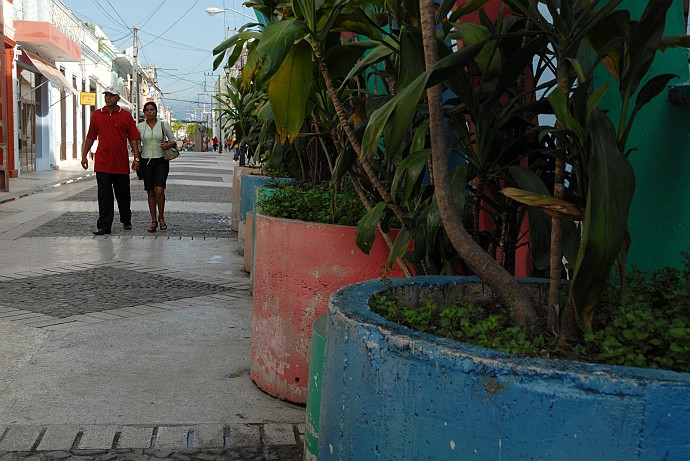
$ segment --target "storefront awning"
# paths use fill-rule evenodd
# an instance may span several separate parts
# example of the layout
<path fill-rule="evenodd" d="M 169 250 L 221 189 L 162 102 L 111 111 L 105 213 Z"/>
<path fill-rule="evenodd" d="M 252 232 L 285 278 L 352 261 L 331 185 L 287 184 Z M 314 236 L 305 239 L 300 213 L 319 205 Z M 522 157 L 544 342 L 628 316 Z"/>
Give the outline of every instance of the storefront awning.
<path fill-rule="evenodd" d="M 25 49 L 21 50 L 31 62 L 32 65 L 44 76 L 54 84 L 74 94 L 78 94 L 76 91 L 66 77 L 56 68 L 47 64 L 37 55 Z"/>

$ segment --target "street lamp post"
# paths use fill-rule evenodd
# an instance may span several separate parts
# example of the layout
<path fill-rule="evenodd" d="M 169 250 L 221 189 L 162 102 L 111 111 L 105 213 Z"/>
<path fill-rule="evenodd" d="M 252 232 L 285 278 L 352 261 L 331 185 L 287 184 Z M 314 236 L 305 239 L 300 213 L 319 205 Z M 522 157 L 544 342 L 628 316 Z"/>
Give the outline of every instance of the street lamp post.
<path fill-rule="evenodd" d="M 220 8 L 210 7 L 205 10 L 206 13 L 210 16 L 212 16 L 221 13 L 225 11 L 230 11 L 236 14 L 238 14 L 254 21 L 258 19 L 247 14 L 241 12 L 232 8 Z"/>
<path fill-rule="evenodd" d="M 222 118 L 222 108 L 220 108 L 220 100 L 219 103 L 219 107 L 221 110 L 219 113 L 219 120 L 221 128 L 221 132 L 222 136 L 221 142 L 227 149 L 229 154 L 231 151 L 231 147 L 226 145 L 225 142 L 226 137 L 228 137 L 225 132 L 223 123 Z M 226 63 L 223 69 L 225 77 L 225 89 L 227 90 L 229 84 L 229 80 L 231 72 L 231 67 Z M 229 123 L 230 119 L 225 121 Z"/>

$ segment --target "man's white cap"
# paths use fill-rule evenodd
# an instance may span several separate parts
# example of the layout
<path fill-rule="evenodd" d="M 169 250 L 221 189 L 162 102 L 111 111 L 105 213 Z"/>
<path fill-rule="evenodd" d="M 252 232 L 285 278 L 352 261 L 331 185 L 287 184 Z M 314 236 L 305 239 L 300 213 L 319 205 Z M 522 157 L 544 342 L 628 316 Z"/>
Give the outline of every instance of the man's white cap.
<path fill-rule="evenodd" d="M 117 88 L 110 86 L 104 89 L 103 93 L 109 93 L 115 95 L 120 96 L 120 92 Z"/>

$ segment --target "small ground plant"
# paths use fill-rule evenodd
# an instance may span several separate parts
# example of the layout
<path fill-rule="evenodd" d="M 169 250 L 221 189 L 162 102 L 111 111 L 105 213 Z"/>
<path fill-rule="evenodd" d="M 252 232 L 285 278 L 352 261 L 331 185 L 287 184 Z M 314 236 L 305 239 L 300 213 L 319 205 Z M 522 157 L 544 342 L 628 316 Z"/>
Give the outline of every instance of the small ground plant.
<path fill-rule="evenodd" d="M 602 299 L 594 333 L 587 334 L 582 342 L 565 349 L 556 347 L 556 338 L 541 325 L 528 332 L 512 324 L 510 311 L 494 302 L 480 305 L 467 301 L 460 304 L 441 306 L 429 300 L 416 308 L 409 308 L 390 292 L 375 296 L 372 309 L 389 320 L 422 332 L 509 353 L 548 358 L 572 359 L 589 362 L 690 372 L 690 255 L 684 254 L 685 261 L 682 268 L 669 268 L 646 272 L 633 268 L 627 277 L 625 289 L 621 290 L 611 284 Z"/>

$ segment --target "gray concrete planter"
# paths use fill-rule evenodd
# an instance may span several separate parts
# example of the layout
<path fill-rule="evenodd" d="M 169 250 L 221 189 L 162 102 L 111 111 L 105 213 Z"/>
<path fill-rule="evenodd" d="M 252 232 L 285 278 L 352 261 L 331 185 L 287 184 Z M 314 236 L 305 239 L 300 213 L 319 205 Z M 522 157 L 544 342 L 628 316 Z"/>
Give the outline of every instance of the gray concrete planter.
<path fill-rule="evenodd" d="M 344 287 L 332 296 L 329 304 L 322 386 L 318 450 L 318 460 L 444 460 L 448 459 L 475 460 L 683 460 L 690 460 L 690 374 L 664 371 L 517 357 L 420 333 L 387 321 L 369 310 L 368 303 L 373 294 L 389 289 L 377 280 Z M 491 296 L 490 290 L 474 278 L 458 277 L 414 277 L 394 280 L 393 287 L 411 300 L 428 298 L 447 299 L 461 293 L 476 296 Z"/>

